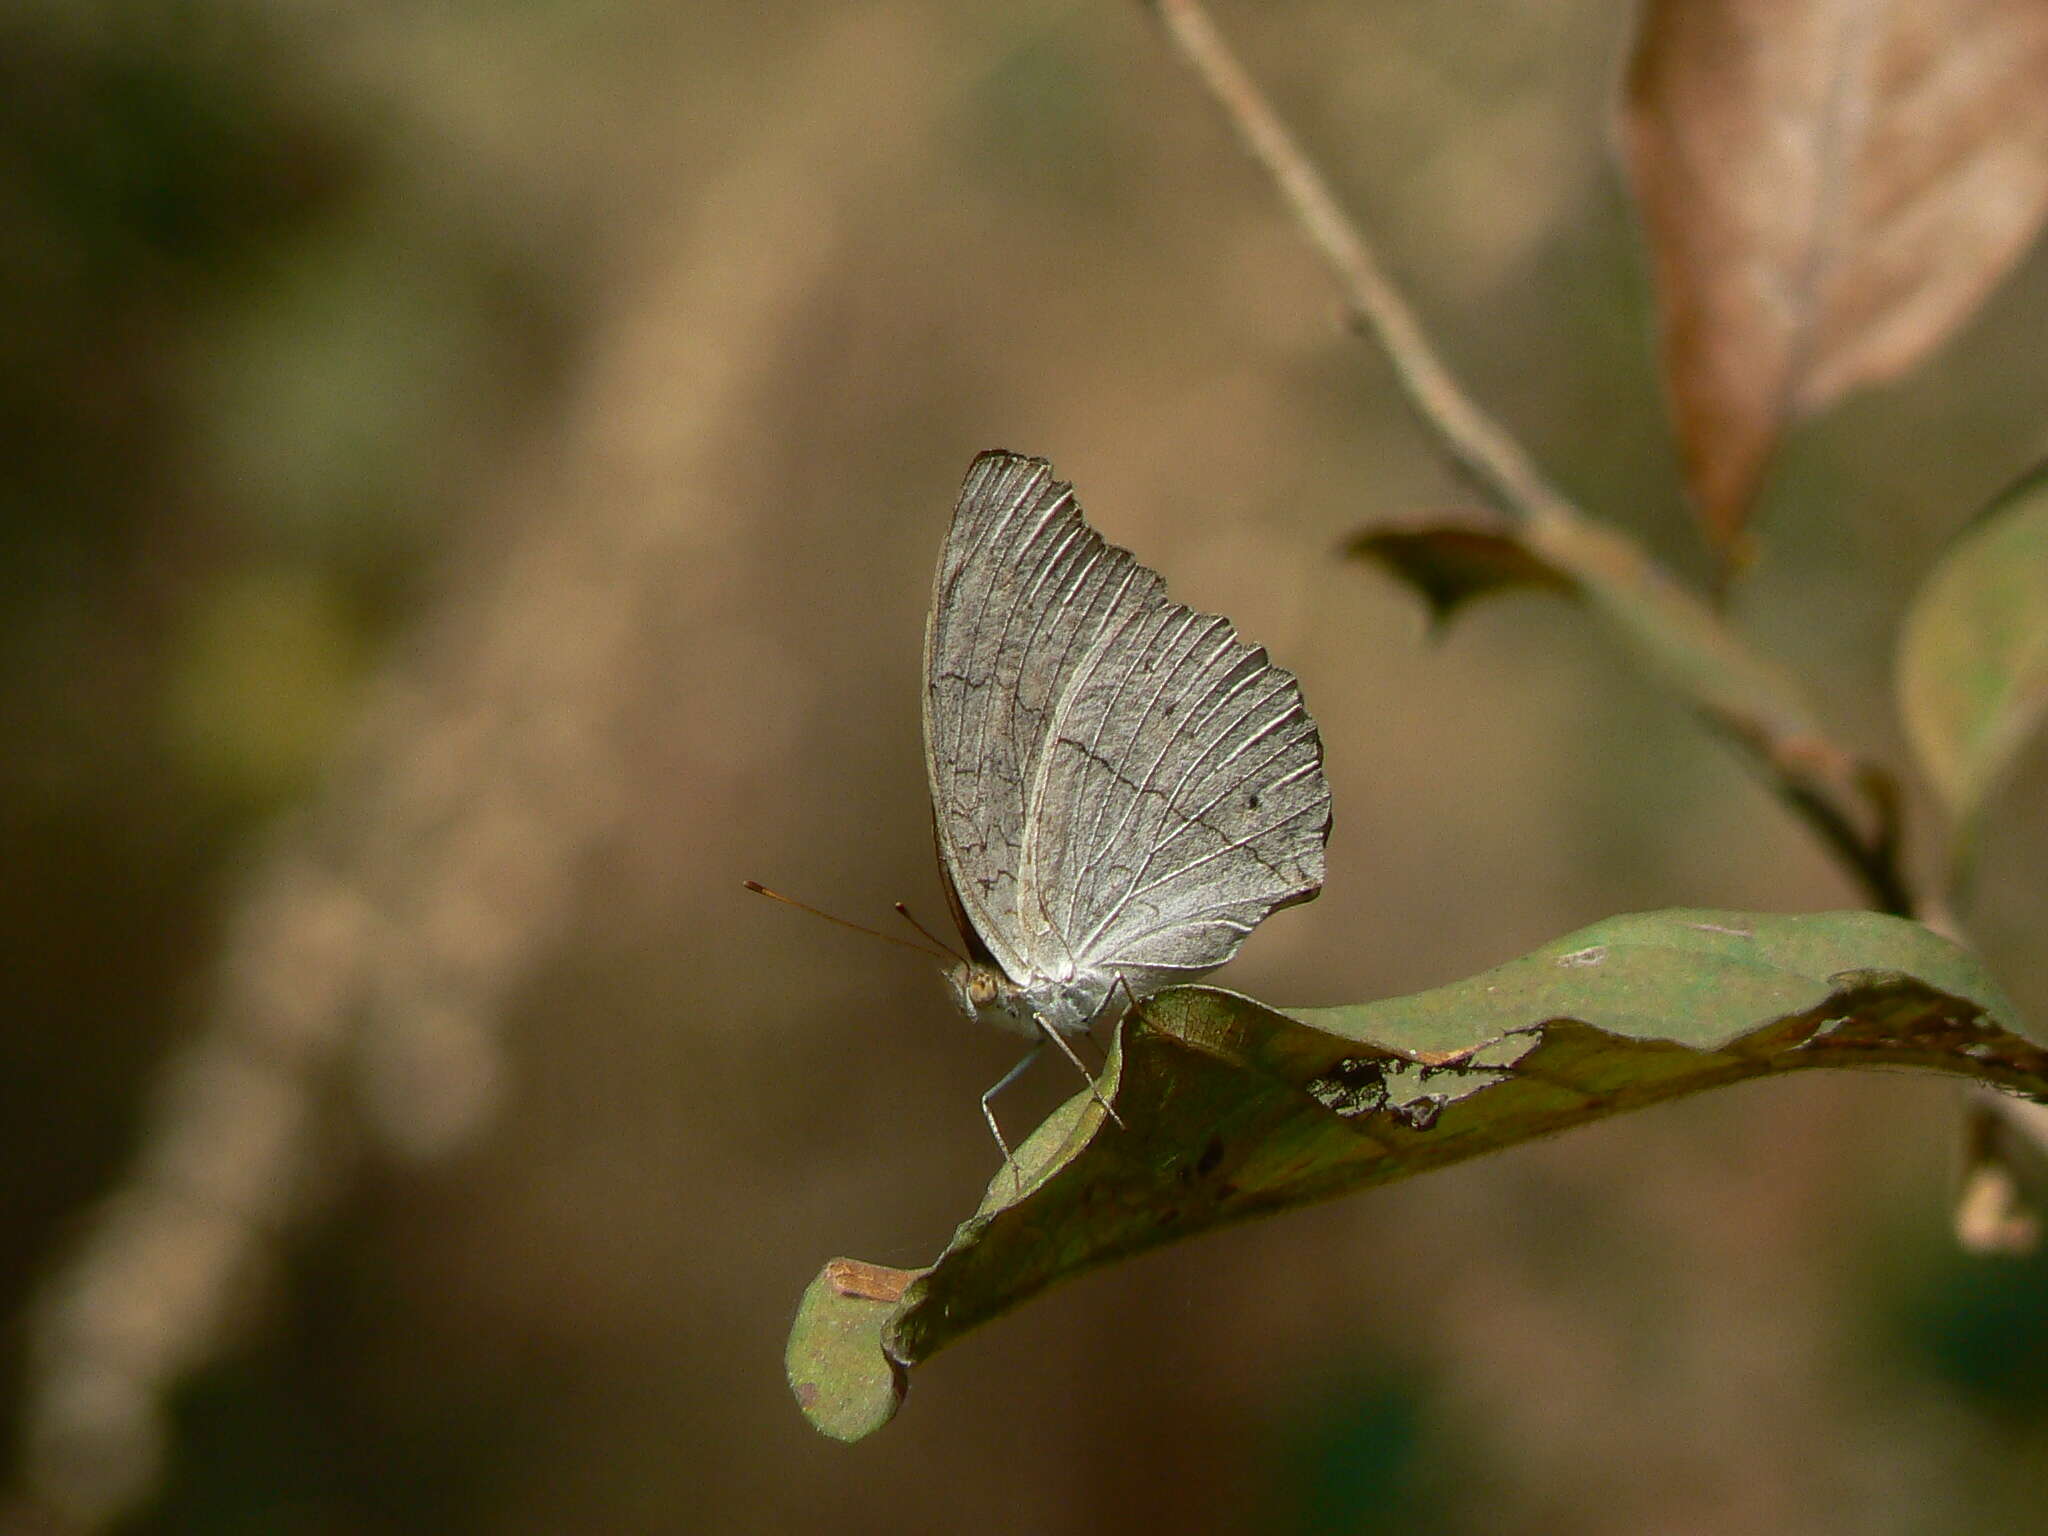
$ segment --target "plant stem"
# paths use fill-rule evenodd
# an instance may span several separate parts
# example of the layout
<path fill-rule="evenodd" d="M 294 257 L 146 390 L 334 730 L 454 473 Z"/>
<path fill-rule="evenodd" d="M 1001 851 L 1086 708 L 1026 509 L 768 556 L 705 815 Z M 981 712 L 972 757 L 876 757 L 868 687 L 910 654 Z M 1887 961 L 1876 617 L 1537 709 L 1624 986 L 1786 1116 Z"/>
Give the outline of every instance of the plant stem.
<path fill-rule="evenodd" d="M 1472 400 L 1439 357 L 1410 304 L 1394 285 L 1355 221 L 1344 211 L 1323 176 L 1218 32 L 1198 0 L 1148 0 L 1173 43 L 1229 118 L 1254 160 L 1270 175 L 1305 236 L 1340 281 L 1354 325 L 1380 343 L 1412 408 L 1440 439 L 1456 464 L 1491 493 L 1509 514 L 1528 520 L 1574 515 L 1570 502 L 1547 481 L 1516 440 Z"/>
<path fill-rule="evenodd" d="M 1226 115 L 1254 160 L 1272 180 L 1300 230 L 1339 282 L 1354 324 L 1381 347 L 1411 408 L 1458 466 L 1522 527 L 1529 545 L 1591 590 L 1624 594 L 1638 648 L 1655 657 L 1715 655 L 1718 674 L 1763 679 L 1777 670 L 1753 654 L 1711 606 L 1681 588 L 1625 536 L 1585 514 L 1547 480 L 1512 435 L 1476 404 L 1447 368 L 1408 302 L 1393 284 L 1362 231 L 1211 21 L 1200 0 L 1147 0 L 1173 45 Z M 1873 908 L 1910 916 L 1915 904 L 1900 867 L 1896 797 L 1882 771 L 1830 741 L 1806 718 L 1727 708 L 1722 700 L 1694 688 L 1693 703 L 1732 734 L 1864 890 Z M 1634 600 L 1655 587 L 1656 603 Z"/>

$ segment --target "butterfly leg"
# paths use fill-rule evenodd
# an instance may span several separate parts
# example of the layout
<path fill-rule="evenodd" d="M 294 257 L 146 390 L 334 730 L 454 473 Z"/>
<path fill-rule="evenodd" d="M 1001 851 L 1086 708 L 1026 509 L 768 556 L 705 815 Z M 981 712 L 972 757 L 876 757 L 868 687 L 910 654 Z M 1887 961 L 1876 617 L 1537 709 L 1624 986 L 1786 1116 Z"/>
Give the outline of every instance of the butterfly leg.
<path fill-rule="evenodd" d="M 993 1099 L 1022 1075 L 1038 1057 L 1043 1048 L 1043 1041 L 1033 1046 L 1000 1080 L 981 1096 L 981 1106 L 988 1125 L 1004 1156 L 1005 1164 L 1012 1173 L 1020 1194 L 1022 1187 L 1021 1173 L 1011 1149 L 1000 1128 L 992 1107 Z"/>
<path fill-rule="evenodd" d="M 1080 1058 L 1070 1043 L 1059 1031 L 1041 1024 L 1041 1031 L 1044 1038 L 1056 1044 L 1074 1066 L 1089 1082 L 1091 1092 L 1096 1102 L 1120 1129 L 1127 1128 L 1115 1109 L 1102 1095 L 1095 1082 L 1095 1075 Z"/>
<path fill-rule="evenodd" d="M 1125 977 L 1120 972 L 1115 978 L 1115 986 L 1121 987 L 1127 1000 L 1127 1008 L 1126 1013 L 1123 1017 L 1128 1017 L 1137 1013 L 1140 1007 L 1139 1002 Z"/>

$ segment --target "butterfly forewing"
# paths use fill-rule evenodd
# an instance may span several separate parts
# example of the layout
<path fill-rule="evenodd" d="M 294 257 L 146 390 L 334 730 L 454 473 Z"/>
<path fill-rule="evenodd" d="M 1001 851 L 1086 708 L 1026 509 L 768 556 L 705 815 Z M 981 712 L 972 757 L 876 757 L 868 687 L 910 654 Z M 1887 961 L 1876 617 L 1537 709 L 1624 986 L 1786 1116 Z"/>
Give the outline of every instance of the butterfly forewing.
<path fill-rule="evenodd" d="M 1026 796 L 1048 743 L 1048 723 L 1063 683 L 1104 611 L 1135 588 L 1160 584 L 1125 552 L 1108 548 L 1078 517 L 1069 487 L 1055 481 L 1042 463 L 999 453 L 977 458 L 961 495 L 937 576 L 927 634 L 926 745 L 938 842 L 959 900 L 993 957 L 1013 979 L 1024 979 L 1048 946 L 1042 911 L 1024 902 Z"/>

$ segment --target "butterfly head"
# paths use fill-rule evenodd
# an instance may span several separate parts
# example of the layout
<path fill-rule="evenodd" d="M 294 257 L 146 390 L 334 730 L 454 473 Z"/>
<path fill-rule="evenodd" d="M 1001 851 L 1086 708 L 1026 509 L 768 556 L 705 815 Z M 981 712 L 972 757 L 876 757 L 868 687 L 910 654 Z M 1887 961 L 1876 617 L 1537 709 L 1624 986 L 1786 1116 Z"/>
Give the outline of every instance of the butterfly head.
<path fill-rule="evenodd" d="M 1035 1038 L 1046 1028 L 1070 1035 L 1086 1032 L 1110 998 L 1110 978 L 1093 972 L 1042 977 L 1027 985 L 1016 982 L 989 960 L 971 959 L 950 968 L 946 974 L 958 1006 L 967 1017 Z"/>
<path fill-rule="evenodd" d="M 966 960 L 950 968 L 945 974 L 957 1004 L 968 1018 L 1029 1036 L 1038 1035 L 1034 1010 L 1025 989 L 1019 986 L 994 965 L 984 960 Z"/>

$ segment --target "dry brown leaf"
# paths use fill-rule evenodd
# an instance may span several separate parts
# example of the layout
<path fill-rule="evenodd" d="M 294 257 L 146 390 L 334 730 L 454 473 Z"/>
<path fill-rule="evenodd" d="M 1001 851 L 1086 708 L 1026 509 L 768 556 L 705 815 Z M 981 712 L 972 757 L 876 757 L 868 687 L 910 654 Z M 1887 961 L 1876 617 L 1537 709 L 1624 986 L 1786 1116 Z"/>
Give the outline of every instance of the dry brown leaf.
<path fill-rule="evenodd" d="M 2030 242 L 2048 204 L 2048 0 L 1649 0 L 1629 77 L 1623 129 L 1652 244 L 1664 331 L 1664 365 L 1691 487 L 1710 535 L 1725 549 L 1735 546 L 1780 431 L 1856 386 L 1904 373 L 1963 321 Z"/>

